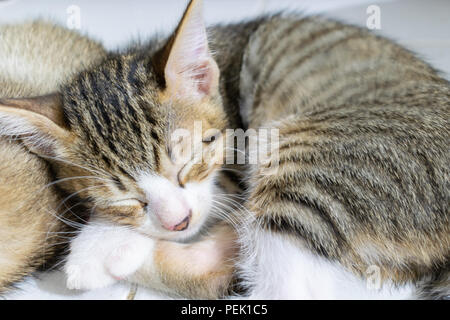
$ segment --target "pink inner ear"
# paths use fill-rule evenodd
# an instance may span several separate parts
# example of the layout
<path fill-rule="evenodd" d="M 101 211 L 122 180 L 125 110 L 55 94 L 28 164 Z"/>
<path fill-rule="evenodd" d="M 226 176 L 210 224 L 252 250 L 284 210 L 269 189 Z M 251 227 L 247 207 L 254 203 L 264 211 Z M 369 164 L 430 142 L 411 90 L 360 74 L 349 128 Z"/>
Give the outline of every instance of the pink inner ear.
<path fill-rule="evenodd" d="M 176 37 L 169 55 L 165 70 L 165 74 L 167 86 L 172 92 L 181 97 L 195 97 L 209 95 L 215 89 L 219 72 L 209 50 L 207 32 L 203 20 L 201 1 L 193 1 L 187 11 L 177 32 Z"/>
<path fill-rule="evenodd" d="M 192 71 L 193 79 L 197 85 L 198 91 L 203 94 L 207 95 L 209 94 L 211 89 L 211 85 L 213 81 L 212 76 L 212 72 L 211 67 L 209 62 L 204 62 L 194 66 Z"/>

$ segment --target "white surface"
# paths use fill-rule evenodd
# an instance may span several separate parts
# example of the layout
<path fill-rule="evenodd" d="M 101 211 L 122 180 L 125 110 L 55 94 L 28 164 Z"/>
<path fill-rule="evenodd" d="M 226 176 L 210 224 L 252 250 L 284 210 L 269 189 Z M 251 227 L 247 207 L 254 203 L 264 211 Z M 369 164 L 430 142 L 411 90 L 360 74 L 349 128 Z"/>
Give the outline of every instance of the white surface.
<path fill-rule="evenodd" d="M 366 12 L 368 5 L 378 5 L 381 10 L 381 34 L 387 35 L 421 54 L 425 59 L 446 72 L 447 78 L 450 73 L 450 17 L 450 1 L 446 0 L 337 0 L 205 0 L 205 15 L 208 23 L 236 21 L 261 14 L 286 9 L 308 13 L 321 13 L 353 23 L 365 26 L 368 16 Z M 0 0 L 0 23 L 11 23 L 39 17 L 52 19 L 66 25 L 70 17 L 70 7 L 76 5 L 80 10 L 81 31 L 103 42 L 107 48 L 113 49 L 124 45 L 132 39 L 140 38 L 145 39 L 156 32 L 166 32 L 172 29 L 178 21 L 188 0 L 130 0 L 126 1 L 110 0 Z"/>
<path fill-rule="evenodd" d="M 205 12 L 208 23 L 234 21 L 283 8 L 298 9 L 308 13 L 325 13 L 330 16 L 364 26 L 367 18 L 366 9 L 369 4 L 378 4 L 381 9 L 381 34 L 387 35 L 419 53 L 437 68 L 450 74 L 450 19 L 448 15 L 450 11 L 450 1 L 444 0 L 423 1 L 419 0 L 385 1 L 351 0 L 339 1 L 333 0 L 226 0 L 205 0 Z M 109 48 L 116 48 L 126 44 L 130 39 L 139 37 L 144 39 L 156 31 L 166 31 L 175 26 L 187 1 L 183 0 L 147 1 L 141 0 L 124 1 L 102 0 L 98 1 L 78 0 L 15 0 L 11 1 L 0 1 L 0 23 L 14 23 L 38 17 L 51 18 L 65 25 L 69 16 L 67 9 L 72 5 L 77 5 L 81 11 L 81 31 L 103 42 Z M 65 289 L 65 277 L 59 271 L 51 274 L 41 275 L 39 279 L 31 279 L 21 285 L 22 289 L 8 296 L 13 299 L 125 299 L 130 289 L 129 284 L 118 284 L 107 289 L 88 292 L 72 291 Z M 167 297 L 139 287 L 136 299 L 154 299 Z"/>
<path fill-rule="evenodd" d="M 94 290 L 89 291 L 71 290 L 67 289 L 65 285 L 66 278 L 64 273 L 58 271 L 47 274 L 41 274 L 34 278 L 30 278 L 25 282 L 19 285 L 19 289 L 7 295 L 4 299 L 19 300 L 17 299 L 36 300 L 98 300 L 103 299 L 126 300 L 132 287 L 126 283 L 120 283 L 104 289 Z M 169 299 L 169 297 L 147 289 L 142 288 L 138 288 L 135 299 L 142 300 Z"/>
<path fill-rule="evenodd" d="M 187 3 L 187 0 L 155 0 L 151 1 L 141 0 L 116 1 L 110 0 L 98 0 L 94 1 L 82 0 L 6 0 L 0 8 L 0 19 L 1 23 L 21 21 L 25 18 L 36 17 L 49 17 L 66 25 L 69 15 L 68 8 L 74 5 L 80 7 L 81 19 L 81 31 L 102 40 L 108 48 L 112 48 L 125 43 L 132 37 L 140 35 L 143 39 L 157 31 L 169 30 L 176 25 Z M 245 0 L 205 0 L 205 16 L 208 23 L 213 23 L 219 21 L 238 21 L 244 18 L 260 14 L 265 12 L 287 8 L 313 13 L 322 12 L 357 4 L 374 3 L 368 0 Z"/>

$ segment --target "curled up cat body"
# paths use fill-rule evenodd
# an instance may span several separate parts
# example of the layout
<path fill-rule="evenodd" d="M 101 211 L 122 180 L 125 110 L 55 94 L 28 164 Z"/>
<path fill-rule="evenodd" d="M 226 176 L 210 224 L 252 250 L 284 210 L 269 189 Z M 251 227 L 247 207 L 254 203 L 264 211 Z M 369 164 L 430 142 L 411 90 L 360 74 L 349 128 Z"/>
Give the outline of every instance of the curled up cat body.
<path fill-rule="evenodd" d="M 136 278 L 144 278 L 147 284 L 180 295 L 195 297 L 216 297 L 226 293 L 233 274 L 232 262 L 225 259 L 233 255 L 235 234 L 227 224 L 219 223 L 207 226 L 215 218 L 220 219 L 226 209 L 239 205 L 237 200 L 229 196 L 236 188 L 234 183 L 225 177 L 218 179 L 220 165 L 212 154 L 208 163 L 197 163 L 184 157 L 185 141 L 168 139 L 176 128 L 194 129 L 195 116 L 201 114 L 203 129 L 199 134 L 204 153 L 220 149 L 222 144 L 214 139 L 228 123 L 218 92 L 218 71 L 216 63 L 210 58 L 208 45 L 194 49 L 188 43 L 191 22 L 179 27 L 174 40 L 159 48 L 158 59 L 148 60 L 139 52 L 107 55 L 100 45 L 62 28 L 39 25 L 2 27 L 2 84 L 0 103 L 0 118 L 2 150 L 0 218 L 0 292 L 4 292 L 7 288 L 58 256 L 56 251 L 65 245 L 78 233 L 71 245 L 65 268 L 68 274 L 67 284 L 69 288 L 88 289 L 103 287 L 131 274 L 149 257 L 148 265 Z M 207 85 L 197 81 L 195 73 L 204 68 L 209 79 Z M 179 243 L 172 240 L 185 241 L 196 237 L 195 244 Z M 32 45 L 33 50 L 23 52 L 23 43 Z M 194 68 L 191 74 L 185 67 L 190 65 Z M 199 64 L 195 59 L 200 55 L 203 59 Z"/>
<path fill-rule="evenodd" d="M 276 15 L 234 25 L 212 27 L 208 30 L 210 45 L 221 74 L 219 89 L 230 127 L 244 129 L 275 128 L 279 130 L 279 146 L 273 149 L 273 169 L 263 164 L 249 166 L 246 182 L 247 186 L 245 208 L 232 218 L 241 220 L 236 229 L 240 246 L 239 258 L 234 260 L 237 274 L 248 298 L 330 299 L 357 298 L 444 298 L 450 293 L 449 268 L 450 230 L 448 206 L 450 85 L 438 73 L 411 53 L 390 41 L 359 28 L 318 17 L 302 17 L 294 15 Z M 199 48 L 206 47 L 199 2 L 193 1 L 187 10 L 178 31 L 191 27 L 190 33 Z M 153 285 L 155 256 L 151 256 L 150 263 L 145 264 L 128 279 Z M 208 54 L 190 66 L 203 66 L 199 70 L 204 85 L 211 87 L 215 67 L 202 62 L 212 58 Z M 205 120 L 205 113 L 199 111 L 193 118 Z M 181 258 L 170 263 L 188 266 Z"/>
<path fill-rule="evenodd" d="M 279 130 L 278 166 L 268 174 L 265 167 L 252 166 L 248 173 L 245 210 L 241 214 L 242 222 L 238 228 L 240 246 L 240 258 L 235 264 L 249 298 L 444 298 L 450 293 L 449 270 L 450 231 L 448 206 L 449 194 L 449 124 L 450 98 L 449 83 L 434 70 L 411 53 L 390 41 L 362 29 L 321 18 L 277 15 L 235 25 L 209 28 L 210 43 L 222 75 L 220 88 L 226 112 L 232 128 L 275 128 Z"/>
<path fill-rule="evenodd" d="M 221 74 L 219 89 L 225 111 L 231 128 L 275 128 L 279 130 L 279 148 L 275 149 L 279 164 L 268 175 L 265 166 L 251 166 L 248 172 L 245 208 L 237 218 L 243 219 L 238 226 L 240 257 L 234 264 L 249 298 L 440 298 L 449 294 L 448 262 L 450 243 L 448 197 L 449 84 L 430 67 L 406 50 L 387 40 L 362 29 L 317 17 L 302 17 L 294 15 L 278 15 L 234 25 L 212 27 L 208 30 L 210 45 Z M 188 30 L 195 48 L 207 48 L 198 1 L 190 4 L 173 39 L 183 40 L 183 25 Z M 191 64 L 207 87 L 211 87 L 211 80 L 217 77 L 215 67 L 203 62 L 212 58 L 206 53 Z M 129 279 L 154 286 L 154 256 Z M 153 42 L 144 56 L 152 60 L 169 55 Z M 205 112 L 198 110 L 193 119 L 205 120 Z M 185 47 L 183 56 L 190 56 L 189 47 Z M 165 80 L 172 74 L 166 65 Z M 189 265 L 180 260 L 179 265 Z"/>
<path fill-rule="evenodd" d="M 21 136 L 26 146 L 42 157 L 55 157 L 66 161 L 50 162 L 63 190 L 77 194 L 93 212 L 88 224 L 73 241 L 65 267 L 69 287 L 85 289 L 98 288 L 123 279 L 189 297 L 215 298 L 227 295 L 233 280 L 237 279 L 248 298 L 442 298 L 449 294 L 449 266 L 450 230 L 448 206 L 450 85 L 437 72 L 403 48 L 366 30 L 318 17 L 274 15 L 232 25 L 204 27 L 200 1 L 192 1 L 173 35 L 166 39 L 157 39 L 144 46 L 108 56 L 101 64 L 82 73 L 49 98 L 30 100 L 3 100 L 0 107 L 2 134 Z M 223 139 L 226 128 L 247 129 L 273 128 L 279 131 L 278 145 L 271 149 L 272 167 L 262 163 L 242 168 L 247 174 L 244 207 L 237 206 L 233 197 L 216 195 L 224 192 L 217 188 L 220 151 L 228 148 Z M 207 233 L 199 235 L 217 203 L 232 203 L 236 210 L 225 218 L 235 229 L 222 222 L 212 226 Z M 185 154 L 191 144 L 173 134 L 181 127 L 194 137 L 197 120 L 202 124 L 199 134 L 203 149 Z M 22 133 L 15 130 L 17 121 L 23 122 Z M 77 180 L 70 178 L 87 175 L 93 179 Z M 210 161 L 194 162 L 199 157 Z"/>
<path fill-rule="evenodd" d="M 271 174 L 265 174 L 267 165 L 253 166 L 249 173 L 246 208 L 253 213 L 254 222 L 241 232 L 242 260 L 238 264 L 253 298 L 444 298 L 450 295 L 450 216 L 449 212 L 450 116 L 450 84 L 432 68 L 401 47 L 366 30 L 317 17 L 303 18 L 278 16 L 262 23 L 250 38 L 244 53 L 240 84 L 240 110 L 243 121 L 249 128 L 274 127 L 279 129 L 279 143 L 273 155 L 277 164 Z M 284 261 L 275 267 L 270 261 Z"/>
<path fill-rule="evenodd" d="M 65 197 L 51 184 L 53 179 L 48 163 L 28 150 L 18 139 L 12 139 L 8 134 L 0 137 L 0 293 L 14 283 L 39 268 L 51 266 L 50 262 L 61 248 L 60 244 L 65 240 L 63 233 L 69 231 L 66 224 L 61 223 L 60 219 L 75 219 L 68 210 L 59 217 L 54 213 Z M 107 54 L 100 44 L 76 33 L 43 21 L 37 21 L 14 25 L 0 25 L 0 97 L 32 97 L 50 94 L 77 72 L 89 67 L 103 59 Z M 66 211 L 69 207 L 67 202 L 61 208 L 60 212 Z M 4 133 L 4 123 L 0 127 L 0 134 Z"/>

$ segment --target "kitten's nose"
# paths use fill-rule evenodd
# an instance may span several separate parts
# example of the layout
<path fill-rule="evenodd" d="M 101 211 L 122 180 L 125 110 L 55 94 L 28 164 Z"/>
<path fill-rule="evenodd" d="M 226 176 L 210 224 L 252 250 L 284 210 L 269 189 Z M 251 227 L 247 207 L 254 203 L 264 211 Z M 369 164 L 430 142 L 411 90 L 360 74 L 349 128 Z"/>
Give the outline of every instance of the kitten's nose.
<path fill-rule="evenodd" d="M 178 224 L 172 227 L 171 231 L 182 231 L 187 229 L 189 225 L 190 219 L 191 221 L 192 213 L 190 209 L 188 216 L 185 218 Z"/>
<path fill-rule="evenodd" d="M 187 204 L 183 201 L 174 198 L 166 201 L 159 201 L 160 205 L 153 205 L 153 211 L 156 215 L 161 224 L 162 227 L 170 231 L 181 231 L 186 230 L 189 226 L 192 216 L 192 211 Z M 162 202 L 165 205 L 161 205 Z"/>

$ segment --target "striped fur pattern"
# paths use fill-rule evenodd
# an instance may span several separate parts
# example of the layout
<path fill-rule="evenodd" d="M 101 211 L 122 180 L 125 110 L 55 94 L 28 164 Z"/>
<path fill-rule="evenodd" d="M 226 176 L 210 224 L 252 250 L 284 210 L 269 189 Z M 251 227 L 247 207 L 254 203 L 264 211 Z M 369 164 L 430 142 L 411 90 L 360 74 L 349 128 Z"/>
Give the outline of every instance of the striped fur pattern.
<path fill-rule="evenodd" d="M 287 242 L 300 241 L 315 254 L 338 263 L 359 276 L 363 276 L 370 266 L 380 266 L 383 280 L 397 284 L 414 283 L 419 285 L 431 276 L 436 287 L 434 295 L 431 283 L 427 289 L 430 298 L 450 294 L 448 261 L 450 257 L 449 189 L 450 85 L 435 70 L 406 50 L 386 39 L 374 35 L 365 30 L 317 17 L 302 18 L 287 15 L 268 18 L 252 35 L 246 47 L 240 81 L 243 122 L 251 128 L 276 127 L 280 129 L 279 168 L 275 175 L 260 174 L 262 168 L 254 167 L 249 175 L 248 208 L 255 216 L 255 224 L 261 231 L 285 235 Z"/>
<path fill-rule="evenodd" d="M 64 201 L 76 199 L 92 213 L 92 220 L 116 224 L 124 236 L 130 230 L 146 244 L 156 239 L 185 241 L 197 236 L 212 212 L 222 218 L 226 209 L 239 205 L 236 200 L 230 199 L 223 205 L 219 201 L 227 197 L 224 187 L 228 184 L 226 180 L 219 181 L 221 139 L 217 139 L 228 125 L 219 90 L 219 69 L 210 52 L 205 31 L 202 25 L 199 2 L 192 2 L 175 32 L 169 39 L 153 40 L 146 46 L 108 55 L 89 69 L 80 73 L 51 94 L 30 98 L 8 97 L 0 99 L 0 120 L 3 136 L 19 137 L 23 145 L 49 163 L 55 176 L 54 184 L 69 196 Z M 195 247 L 179 244 L 155 247 L 174 247 L 172 258 L 194 249 L 198 251 L 207 246 L 219 259 L 208 268 L 198 263 L 198 268 L 180 268 L 187 273 L 181 277 L 176 266 L 159 271 L 166 283 L 179 283 L 178 292 L 187 292 L 199 298 L 214 297 L 226 291 L 233 272 L 232 265 L 222 263 L 220 251 L 232 252 L 212 236 L 204 235 L 205 245 L 201 242 Z M 68 257 L 65 269 L 68 274 L 69 288 L 88 289 L 109 284 L 119 278 L 129 277 L 129 273 L 111 274 L 106 266 L 98 268 L 99 274 L 95 274 L 90 266 L 97 263 L 101 266 L 106 261 L 97 261 L 105 254 L 106 249 L 95 255 L 89 249 L 99 237 L 95 228 L 80 228 L 80 231 Z M 191 147 L 189 139 L 172 139 L 176 130 L 185 129 L 194 137 L 197 120 L 201 125 L 200 138 L 201 154 L 189 154 L 187 158 L 183 157 L 183 151 Z M 156 251 L 148 260 L 156 266 L 169 266 L 164 249 L 162 255 Z M 234 232 L 226 225 L 219 229 L 223 237 L 233 238 Z M 96 249 L 110 248 L 116 243 L 105 237 Z M 135 251 L 142 261 L 150 250 L 142 247 Z M 208 155 L 208 161 L 196 162 L 197 158 Z M 183 254 L 195 266 L 191 254 Z M 227 269 L 222 273 L 210 268 Z M 131 237 L 115 237 L 129 241 Z M 129 263 L 122 263 L 128 269 Z M 203 253 L 198 258 L 204 260 Z"/>
<path fill-rule="evenodd" d="M 155 81 L 146 70 L 144 63 L 137 55 L 130 54 L 123 56 L 118 55 L 110 58 L 95 69 L 81 74 L 65 91 L 63 95 L 63 103 L 68 106 L 64 111 L 68 125 L 78 138 L 79 144 L 75 146 L 73 157 L 77 157 L 77 162 L 87 162 L 91 167 L 104 169 L 114 183 L 111 187 L 119 191 L 126 191 L 127 181 L 133 180 L 132 174 L 144 169 L 144 165 L 156 171 L 160 163 L 158 146 L 164 141 L 166 133 L 167 114 L 163 114 L 152 104 L 156 93 L 146 89 L 151 84 L 156 85 Z M 79 186 L 70 186 L 75 189 Z"/>
<path fill-rule="evenodd" d="M 209 30 L 211 48 L 221 72 L 220 93 L 231 128 L 277 127 L 280 131 L 280 166 L 276 175 L 263 175 L 258 167 L 251 168 L 247 182 L 247 209 L 253 213 L 254 225 L 245 229 L 253 233 L 281 234 L 290 243 L 300 243 L 313 253 L 338 264 L 358 276 L 363 276 L 369 266 L 380 266 L 384 281 L 397 284 L 412 283 L 423 287 L 428 296 L 441 296 L 448 292 L 448 265 L 450 242 L 448 205 L 449 119 L 450 90 L 448 82 L 440 77 L 438 73 L 411 53 L 388 40 L 376 36 L 362 29 L 317 17 L 308 18 L 278 15 L 235 25 L 214 27 Z M 95 70 L 83 74 L 64 91 L 65 111 L 69 125 L 83 143 L 78 146 L 77 155 L 99 168 L 107 168 L 116 174 L 119 187 L 143 162 L 156 171 L 161 170 L 161 156 L 168 127 L 179 126 L 183 119 L 193 117 L 224 128 L 223 116 L 210 106 L 205 109 L 213 112 L 213 117 L 200 108 L 190 115 L 161 107 L 161 78 L 157 60 L 161 57 L 160 42 L 155 41 L 142 50 L 112 56 Z M 251 249 L 253 244 L 245 241 L 250 238 L 242 232 L 242 246 Z"/>
<path fill-rule="evenodd" d="M 204 52 L 198 62 L 180 63 L 171 58 L 173 52 L 202 37 L 203 31 L 180 44 L 180 39 L 193 18 L 198 26 L 198 1 L 193 0 L 188 8 L 179 27 L 169 39 L 154 39 L 146 46 L 136 46 L 125 52 L 111 54 L 99 65 L 79 75 L 55 96 L 62 101 L 63 121 L 47 127 L 48 121 L 40 117 L 24 117 L 45 136 L 52 136 L 45 149 L 39 149 L 24 135 L 24 142 L 35 152 L 68 160 L 50 162 L 58 178 L 68 179 L 59 184 L 63 190 L 76 193 L 98 216 L 167 240 L 178 239 L 173 232 L 155 233 L 142 228 L 149 220 L 147 195 L 139 180 L 139 176 L 163 178 L 180 188 L 215 179 L 219 167 L 209 164 L 176 166 L 176 147 L 169 137 L 177 127 L 192 130 L 193 122 L 201 119 L 205 131 L 209 129 L 277 127 L 280 131 L 280 168 L 274 175 L 261 174 L 263 167 L 253 167 L 248 170 L 245 216 L 241 224 L 237 224 L 242 250 L 241 273 L 252 291 L 252 274 L 259 270 L 245 250 L 253 250 L 259 236 L 270 235 L 289 246 L 336 263 L 357 276 L 362 276 L 370 265 L 378 265 L 382 270 L 383 279 L 399 284 L 410 283 L 420 286 L 423 297 L 440 297 L 448 293 L 448 265 L 450 242 L 448 203 L 449 124 L 450 86 L 436 71 L 401 47 L 361 29 L 317 17 L 305 18 L 294 15 L 277 15 L 228 26 L 216 26 L 209 29 L 209 44 L 214 60 L 210 56 L 208 46 L 196 46 L 194 52 Z M 212 288 L 217 272 L 209 269 L 199 277 L 197 270 L 186 270 L 165 255 L 155 254 L 147 267 L 168 266 L 158 274 L 168 287 L 177 287 L 184 295 L 209 298 L 220 296 L 231 279 L 229 275 Z M 202 246 L 186 249 L 177 245 L 171 257 L 190 259 Z M 140 283 L 153 283 L 142 268 L 138 273 Z M 178 65 L 193 67 L 190 73 L 184 69 L 172 77 Z M 203 99 L 186 98 L 186 93 L 195 90 Z M 187 77 L 194 81 L 188 87 L 178 84 Z M 175 56 L 183 59 L 193 52 L 184 52 Z M 193 235 L 205 220 L 198 218 L 197 228 L 189 236 Z M 6 102 L 0 111 L 10 112 Z M 89 175 L 93 179 L 70 179 Z M 272 251 L 262 253 L 270 260 Z M 233 232 L 220 232 L 233 238 Z M 211 149 L 221 148 L 214 143 Z"/>

